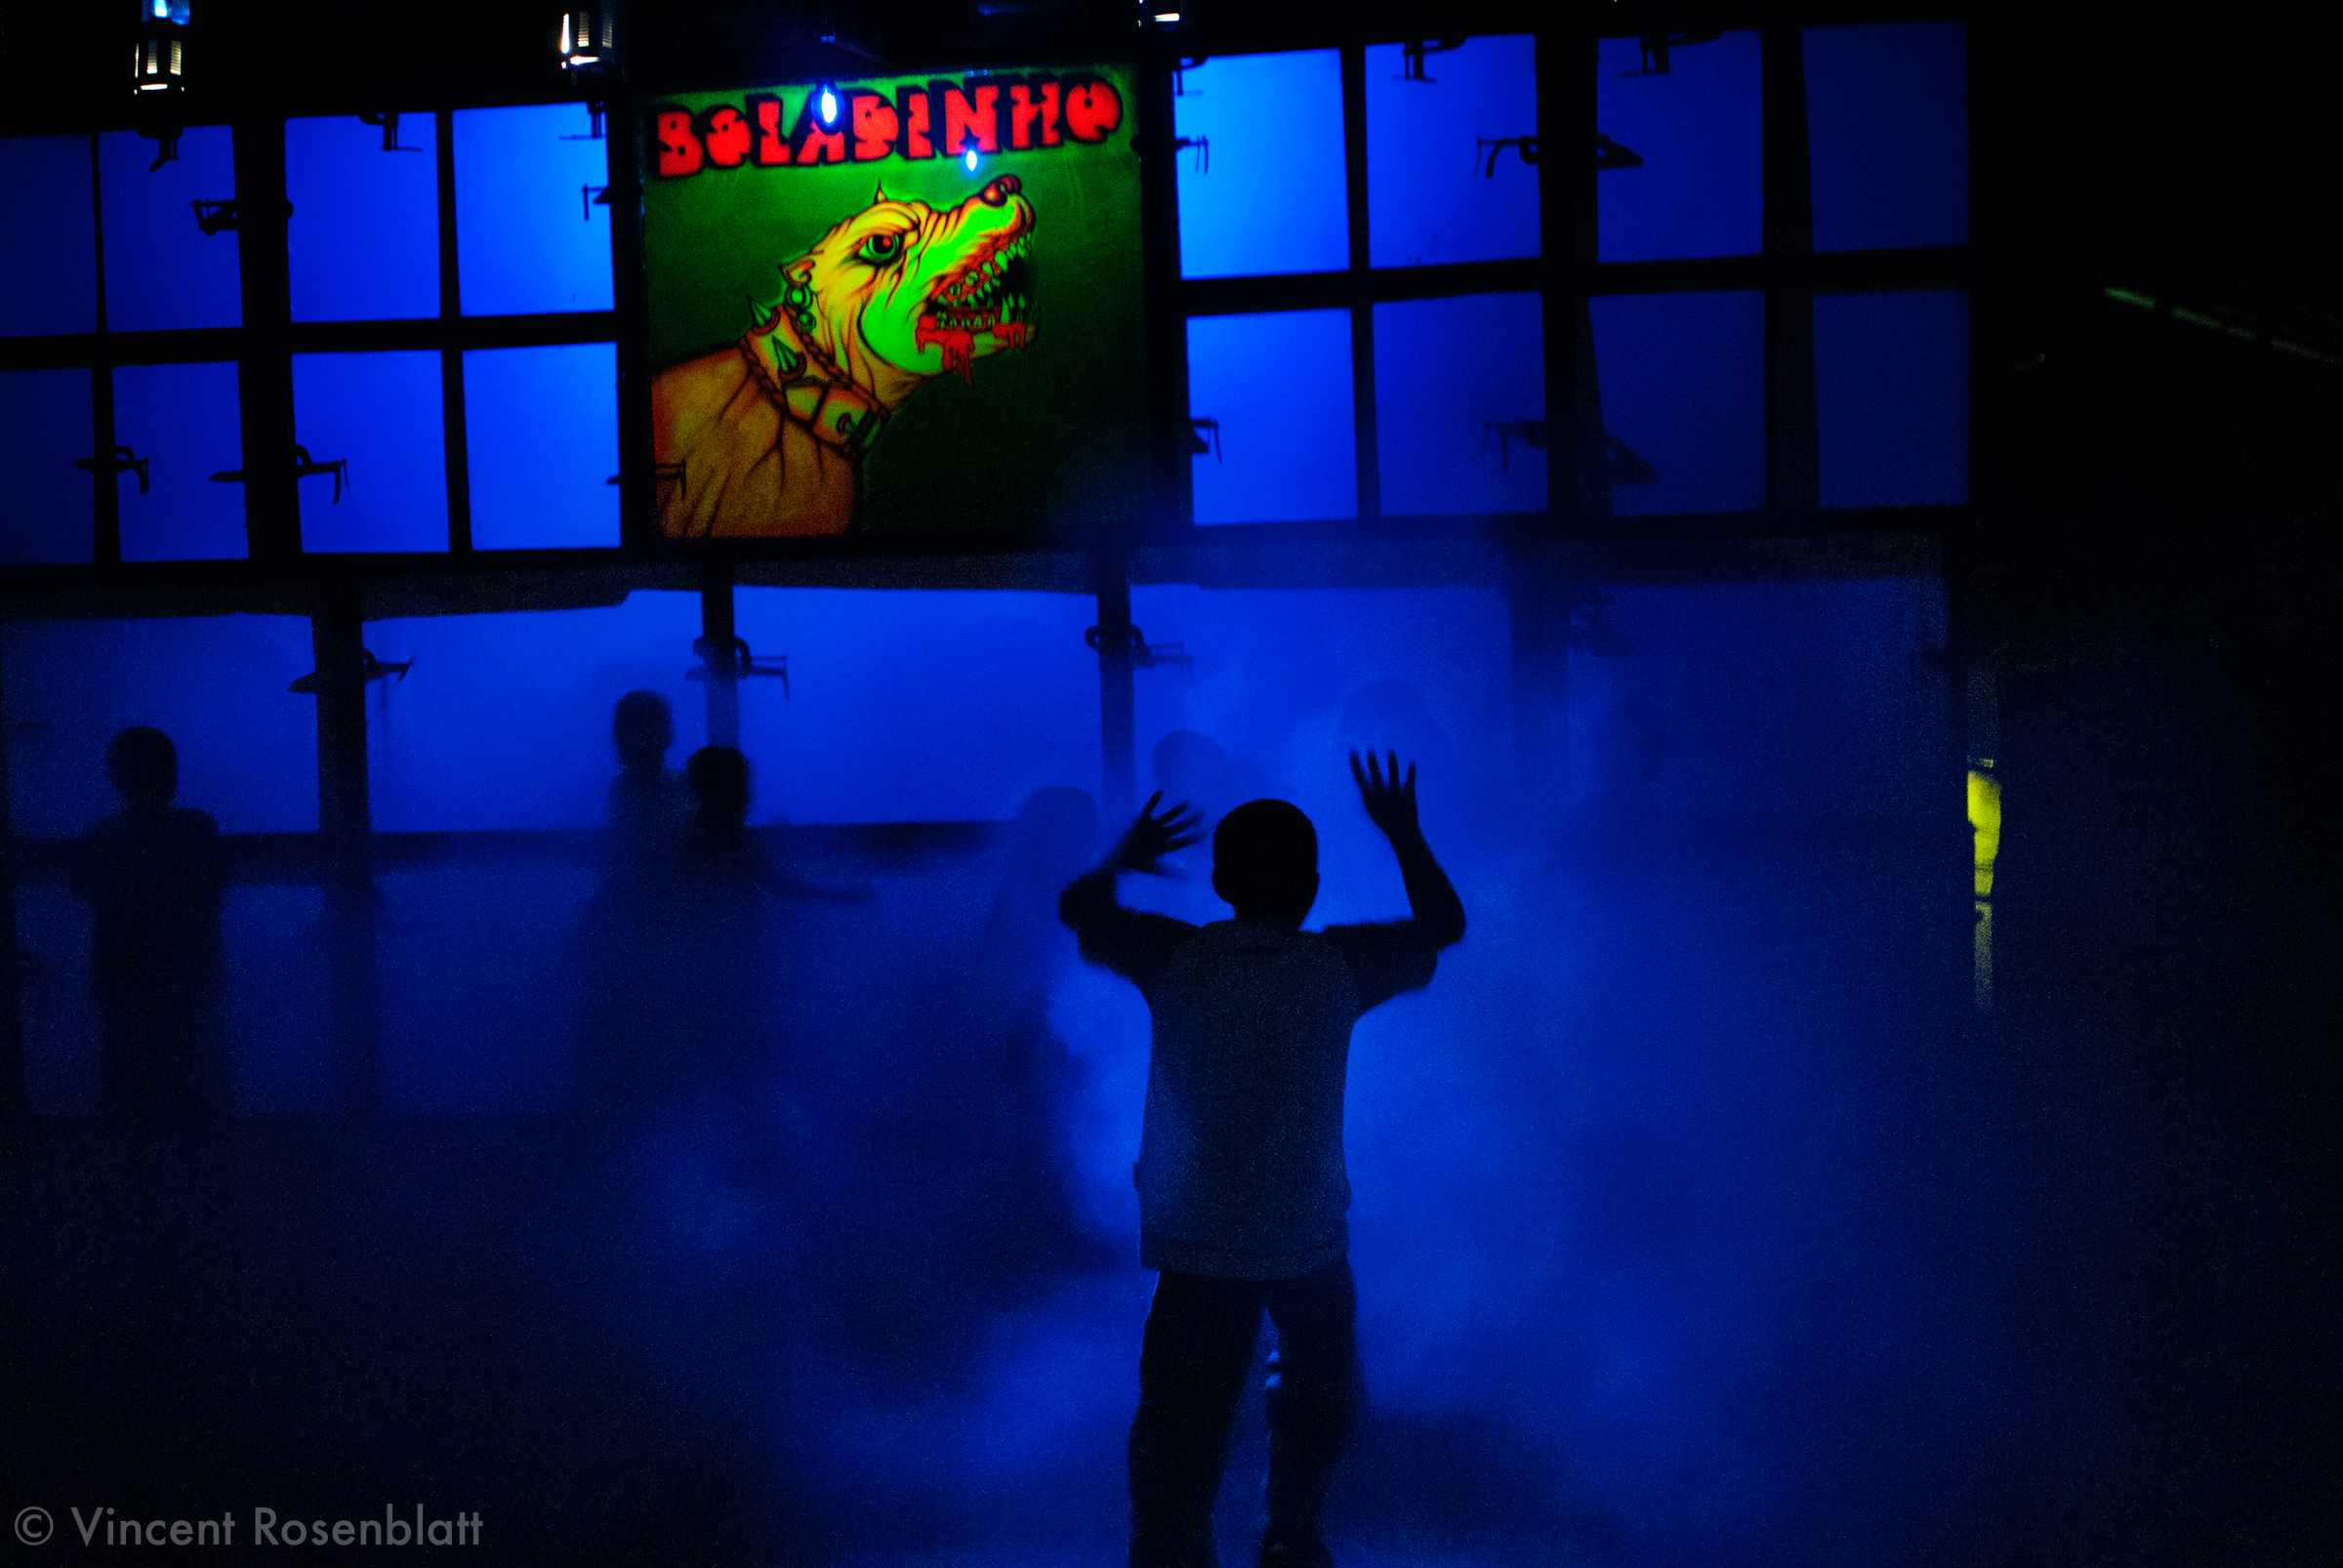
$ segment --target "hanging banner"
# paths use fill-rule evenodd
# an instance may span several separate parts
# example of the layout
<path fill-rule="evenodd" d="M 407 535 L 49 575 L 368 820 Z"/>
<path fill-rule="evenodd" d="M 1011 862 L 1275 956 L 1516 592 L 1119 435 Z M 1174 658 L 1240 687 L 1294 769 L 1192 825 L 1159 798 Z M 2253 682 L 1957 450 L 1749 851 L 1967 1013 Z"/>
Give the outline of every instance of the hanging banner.
<path fill-rule="evenodd" d="M 885 542 L 1008 544 L 1073 536 L 1087 522 L 1121 518 L 1134 503 L 1145 459 L 1138 159 L 1132 148 L 1133 85 L 1126 66 L 827 82 L 675 98 L 644 110 L 644 227 L 659 531 L 669 539 L 847 536 Z"/>

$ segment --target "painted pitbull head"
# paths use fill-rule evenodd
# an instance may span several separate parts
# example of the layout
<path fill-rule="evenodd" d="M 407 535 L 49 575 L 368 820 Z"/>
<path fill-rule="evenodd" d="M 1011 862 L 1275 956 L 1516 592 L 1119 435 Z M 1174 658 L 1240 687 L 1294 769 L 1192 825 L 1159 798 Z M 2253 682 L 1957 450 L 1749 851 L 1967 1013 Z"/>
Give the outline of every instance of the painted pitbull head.
<path fill-rule="evenodd" d="M 1015 176 L 1003 175 L 955 207 L 939 211 L 917 199 L 896 199 L 877 190 L 872 204 L 836 225 L 802 256 L 783 265 L 784 292 L 767 328 L 786 316 L 802 341 L 884 408 L 896 408 L 926 380 L 949 371 L 971 380 L 973 360 L 1025 345 L 1032 333 L 1028 250 L 1036 216 Z"/>

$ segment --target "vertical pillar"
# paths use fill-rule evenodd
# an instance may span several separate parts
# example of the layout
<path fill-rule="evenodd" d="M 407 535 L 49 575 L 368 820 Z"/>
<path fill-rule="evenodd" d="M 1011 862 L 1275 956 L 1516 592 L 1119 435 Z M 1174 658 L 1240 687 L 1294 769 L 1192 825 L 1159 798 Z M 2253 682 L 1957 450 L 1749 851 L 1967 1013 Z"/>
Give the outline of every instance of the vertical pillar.
<path fill-rule="evenodd" d="M 27 1088 L 24 1071 L 22 1015 L 21 960 L 16 903 L 16 855 L 4 702 L 0 704 L 0 1128 L 22 1114 L 27 1106 Z"/>
<path fill-rule="evenodd" d="M 119 563 L 121 557 L 119 478 L 112 465 L 117 442 L 115 406 L 106 297 L 103 185 L 98 135 L 90 134 L 96 299 L 95 326 L 101 348 L 101 361 L 92 367 L 92 472 L 94 486 L 94 520 L 93 560 L 100 565 Z"/>
<path fill-rule="evenodd" d="M 1143 61 L 1138 77 L 1140 100 L 1136 145 L 1141 158 L 1141 239 L 1148 280 L 1145 322 L 1148 372 L 1147 388 L 1152 487 L 1147 510 L 1149 522 L 1185 525 L 1192 516 L 1191 411 L 1186 369 L 1185 326 L 1177 285 L 1180 269 L 1176 186 L 1175 121 L 1170 61 L 1159 58 Z"/>
<path fill-rule="evenodd" d="M 282 116 L 239 119 L 233 131 L 244 352 L 239 362 L 240 430 L 249 552 L 254 558 L 281 558 L 302 554 L 299 502 L 291 451 L 296 439 L 290 356 L 290 300 Z"/>
<path fill-rule="evenodd" d="M 1776 285 L 1768 289 L 1765 304 L 1766 412 L 1769 507 L 1777 512 L 1819 509 L 1819 460 L 1813 347 L 1814 295 L 1801 278 L 1796 286 Z M 1761 30 L 1763 242 L 1766 258 L 1799 268 L 1813 251 L 1811 179 L 1801 32 L 1795 25 L 1778 25 Z"/>
<path fill-rule="evenodd" d="M 1094 558 L 1097 609 L 1095 643 L 1100 664 L 1102 772 L 1105 793 L 1105 813 L 1111 824 L 1130 815 L 1136 807 L 1134 649 L 1127 557 L 1122 550 L 1101 551 Z"/>
<path fill-rule="evenodd" d="M 311 618 L 317 690 L 319 830 L 325 849 L 326 925 L 337 1102 L 346 1110 L 366 1115 L 380 1108 L 377 959 L 378 897 L 371 876 L 369 781 L 365 717 L 366 681 L 362 628 L 362 585 L 356 577 L 339 576 L 319 581 Z"/>
<path fill-rule="evenodd" d="M 1373 303 L 1367 285 L 1371 268 L 1367 180 L 1367 126 L 1364 47 L 1353 43 L 1340 49 L 1341 91 L 1344 133 L 1348 265 L 1351 287 L 1350 325 L 1357 503 L 1357 516 L 1369 519 L 1380 516 L 1379 432 L 1376 387 Z"/>
<path fill-rule="evenodd" d="M 737 643 L 732 568 L 728 561 L 711 561 L 704 564 L 702 586 L 702 636 L 699 647 L 705 690 L 707 744 L 737 749 L 740 742 Z"/>
<path fill-rule="evenodd" d="M 470 502 L 468 433 L 462 349 L 451 343 L 441 349 L 443 445 L 450 552 L 464 555 L 473 549 Z M 441 319 L 450 325 L 461 317 L 460 277 L 457 238 L 452 110 L 436 111 L 434 134 L 437 196 L 439 299 Z"/>

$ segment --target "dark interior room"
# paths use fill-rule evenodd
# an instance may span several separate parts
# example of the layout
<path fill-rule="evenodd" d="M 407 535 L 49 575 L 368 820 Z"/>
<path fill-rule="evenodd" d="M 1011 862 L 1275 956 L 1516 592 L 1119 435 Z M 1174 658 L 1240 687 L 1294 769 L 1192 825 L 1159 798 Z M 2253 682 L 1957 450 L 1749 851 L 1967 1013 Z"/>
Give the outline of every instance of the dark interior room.
<path fill-rule="evenodd" d="M 1871 4 L 897 0 L 897 4 L 4 0 L 0 24 L 0 1563 L 448 1549 L 486 1563 L 891 1568 L 2333 1564 L 2343 1544 L 2337 1357 L 2337 710 L 2343 382 L 2333 13 L 2274 5 L 2198 17 Z"/>

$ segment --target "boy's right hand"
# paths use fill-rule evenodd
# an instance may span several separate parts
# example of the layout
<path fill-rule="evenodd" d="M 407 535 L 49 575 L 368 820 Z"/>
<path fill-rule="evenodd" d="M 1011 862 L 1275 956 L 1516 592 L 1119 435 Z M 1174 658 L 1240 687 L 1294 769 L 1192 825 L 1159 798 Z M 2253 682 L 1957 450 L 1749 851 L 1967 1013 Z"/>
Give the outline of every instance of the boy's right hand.
<path fill-rule="evenodd" d="M 1369 749 L 1362 763 L 1361 754 L 1355 751 L 1350 754 L 1350 767 L 1361 794 L 1362 803 L 1372 822 L 1395 843 L 1420 838 L 1416 794 L 1416 763 L 1408 762 L 1403 782 L 1397 752 L 1389 752 L 1387 765 Z"/>
<path fill-rule="evenodd" d="M 1159 789 L 1150 799 L 1116 846 L 1111 862 L 1124 869 L 1151 875 L 1162 875 L 1158 861 L 1164 856 L 1201 842 L 1202 813 L 1190 804 L 1178 804 L 1158 817 L 1154 810 L 1164 794 Z"/>

